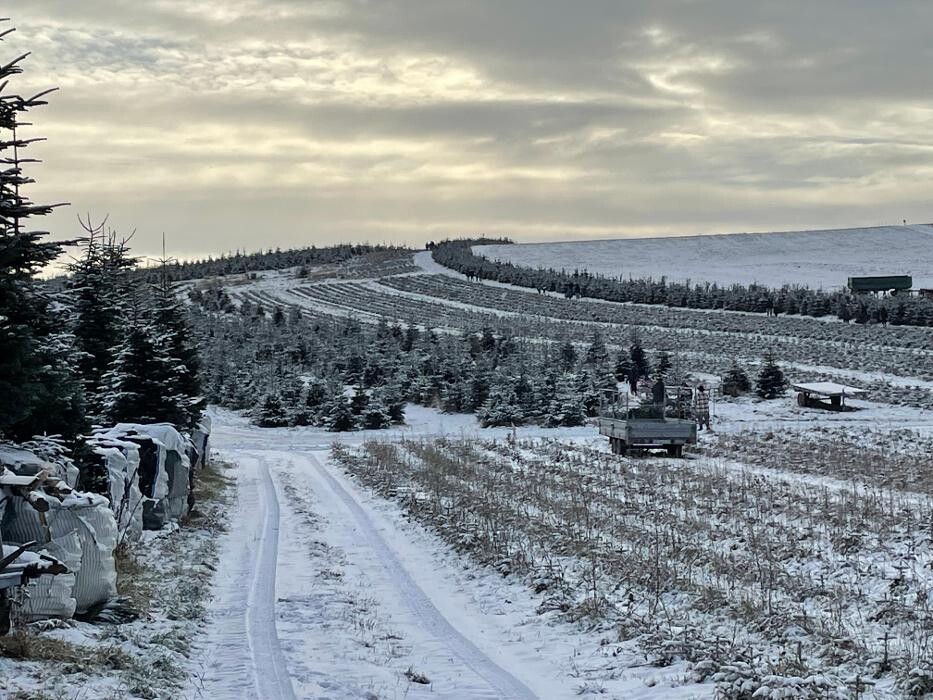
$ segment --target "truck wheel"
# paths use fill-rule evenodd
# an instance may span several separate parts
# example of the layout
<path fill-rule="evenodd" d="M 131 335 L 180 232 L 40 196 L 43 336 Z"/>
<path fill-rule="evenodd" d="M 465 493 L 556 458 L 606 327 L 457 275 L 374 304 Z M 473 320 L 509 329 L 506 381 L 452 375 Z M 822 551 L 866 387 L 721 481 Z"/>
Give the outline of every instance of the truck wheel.
<path fill-rule="evenodd" d="M 682 456 L 682 445 L 668 445 L 667 450 L 668 456 L 674 458 L 678 458 Z"/>

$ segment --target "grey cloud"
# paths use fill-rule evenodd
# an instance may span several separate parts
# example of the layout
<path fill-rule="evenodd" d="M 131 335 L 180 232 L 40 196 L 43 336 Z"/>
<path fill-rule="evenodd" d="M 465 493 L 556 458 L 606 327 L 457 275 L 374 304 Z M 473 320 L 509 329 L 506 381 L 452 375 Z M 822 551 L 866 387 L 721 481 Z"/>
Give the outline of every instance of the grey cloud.
<path fill-rule="evenodd" d="M 933 24 L 933 6 L 925 0 L 843 0 L 764 2 L 737 0 L 568 1 L 548 0 L 226 0 L 139 2 L 135 0 L 34 0 L 20 10 L 18 35 L 0 49 L 35 48 L 23 83 L 40 87 L 60 83 L 64 89 L 34 121 L 55 138 L 35 148 L 47 162 L 37 173 L 37 198 L 71 199 L 79 210 L 111 211 L 126 227 L 140 226 L 139 245 L 154 245 L 161 230 L 193 232 L 177 239 L 181 252 L 356 238 L 421 240 L 426 236 L 480 230 L 543 237 L 841 226 L 930 217 L 925 192 L 933 175 L 933 78 L 928 30 Z M 55 226 L 72 227 L 73 214 L 56 213 Z"/>

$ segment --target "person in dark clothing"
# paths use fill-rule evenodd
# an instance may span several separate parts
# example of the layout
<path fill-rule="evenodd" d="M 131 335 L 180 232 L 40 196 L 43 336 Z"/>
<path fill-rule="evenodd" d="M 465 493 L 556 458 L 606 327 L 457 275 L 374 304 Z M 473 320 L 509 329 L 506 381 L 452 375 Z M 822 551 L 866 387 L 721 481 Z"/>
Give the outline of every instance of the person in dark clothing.
<path fill-rule="evenodd" d="M 654 404 L 662 407 L 665 405 L 666 389 L 663 379 L 658 378 L 656 382 L 653 384 L 651 389 L 653 402 Z"/>

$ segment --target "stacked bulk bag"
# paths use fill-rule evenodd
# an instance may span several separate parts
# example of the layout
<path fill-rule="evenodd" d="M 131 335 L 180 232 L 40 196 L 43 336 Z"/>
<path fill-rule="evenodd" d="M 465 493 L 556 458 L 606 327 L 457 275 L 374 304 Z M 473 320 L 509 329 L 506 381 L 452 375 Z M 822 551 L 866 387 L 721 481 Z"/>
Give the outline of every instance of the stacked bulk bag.
<path fill-rule="evenodd" d="M 19 543 L 36 542 L 43 548 L 53 547 L 74 564 L 75 553 L 71 536 L 77 539 L 80 549 L 80 562 L 74 572 L 73 595 L 76 613 L 82 613 L 114 596 L 116 592 L 116 571 L 113 553 L 117 543 L 117 525 L 108 501 L 100 495 L 73 491 L 62 484 L 64 488 L 46 486 L 39 490 L 14 492 L 14 497 L 9 499 L 3 525 L 4 538 Z M 37 599 L 34 604 L 38 610 L 43 605 L 68 605 L 61 590 L 57 592 L 60 598 L 41 603 Z M 45 591 L 40 589 L 35 592 L 41 596 Z"/>
<path fill-rule="evenodd" d="M 60 455 L 56 455 L 47 460 L 44 455 L 37 454 L 32 448 L 39 444 L 34 442 L 23 445 L 16 445 L 8 443 L 0 444 L 0 464 L 15 474 L 22 476 L 34 476 L 43 472 L 62 481 L 71 488 L 76 487 L 79 474 L 79 470 L 71 460 Z"/>
<path fill-rule="evenodd" d="M 119 542 L 135 542 L 140 539 L 143 527 L 143 498 L 139 482 L 140 463 L 139 446 L 134 442 L 98 435 L 93 435 L 85 440 L 91 454 L 88 459 L 96 459 L 95 470 L 97 477 L 94 481 L 102 482 L 102 488 L 96 489 L 108 498 L 117 522 Z"/>
<path fill-rule="evenodd" d="M 23 544 L 36 543 L 35 548 L 65 562 L 68 570 L 59 581 L 42 575 L 29 589 L 28 613 L 37 617 L 61 616 L 66 617 L 107 600 L 116 593 L 116 571 L 113 552 L 117 542 L 117 525 L 108 500 L 100 495 L 75 491 L 62 479 L 54 475 L 55 467 L 43 466 L 44 461 L 18 446 L 0 445 L 0 487 L 4 499 L 0 527 L 7 542 Z"/>
<path fill-rule="evenodd" d="M 14 601 L 23 597 L 22 588 L 29 585 L 31 579 L 44 579 L 53 580 L 56 574 L 61 575 L 67 574 L 67 570 L 62 562 L 49 556 L 46 551 L 31 552 L 22 546 L 8 545 L 0 543 L 0 635 L 5 635 L 10 631 L 12 623 L 12 612 Z M 72 604 L 64 608 L 65 612 L 74 610 L 74 602 L 69 589 L 61 595 Z M 0 466 L 0 476 L 4 471 Z"/>
<path fill-rule="evenodd" d="M 21 612 L 27 619 L 34 620 L 53 618 L 72 618 L 76 612 L 77 602 L 75 598 L 76 572 L 80 570 L 82 559 L 82 547 L 77 532 L 73 531 L 67 535 L 57 538 L 44 545 L 38 553 L 52 558 L 62 563 L 69 572 L 57 574 L 44 574 L 29 582 L 25 587 L 25 595 L 21 607 Z"/>
<path fill-rule="evenodd" d="M 95 436 L 133 442 L 139 447 L 139 485 L 143 499 L 143 529 L 160 529 L 168 522 L 178 520 L 188 512 L 189 475 L 191 463 L 188 454 L 188 441 L 170 424 L 134 424 L 122 423 L 108 430 L 96 432 Z"/>
<path fill-rule="evenodd" d="M 191 436 L 191 440 L 197 452 L 198 456 L 196 461 L 192 461 L 192 468 L 193 470 L 205 467 L 208 463 L 209 439 L 211 433 L 212 423 L 210 416 L 205 414 L 192 432 Z"/>

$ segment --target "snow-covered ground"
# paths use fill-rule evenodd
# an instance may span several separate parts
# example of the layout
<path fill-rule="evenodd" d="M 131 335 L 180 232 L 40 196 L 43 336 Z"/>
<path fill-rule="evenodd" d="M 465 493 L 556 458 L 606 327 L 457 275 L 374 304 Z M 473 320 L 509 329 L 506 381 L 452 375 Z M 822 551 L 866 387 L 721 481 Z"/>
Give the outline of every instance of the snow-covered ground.
<path fill-rule="evenodd" d="M 331 460 L 329 447 L 335 442 L 357 445 L 368 439 L 434 438 L 505 439 L 512 430 L 478 428 L 474 416 L 450 415 L 410 405 L 408 427 L 365 433 L 335 434 L 308 428 L 260 429 L 233 412 L 214 409 L 214 445 L 224 459 L 236 464 L 239 497 L 221 544 L 221 561 L 207 631 L 196 644 L 193 665 L 197 676 L 188 696 L 208 698 L 569 698 L 592 693 L 615 698 L 711 698 L 715 686 L 689 681 L 689 667 L 680 661 L 666 668 L 651 667 L 633 646 L 613 641 L 611 629 L 590 629 L 538 612 L 539 598 L 521 581 L 482 566 L 455 552 L 433 532 L 408 517 L 399 505 L 372 494 Z M 848 429 L 930 429 L 933 414 L 861 401 L 859 411 L 841 414 L 799 408 L 790 396 L 770 403 L 748 398 L 714 404 L 714 422 L 719 432 Z M 515 438 L 552 438 L 608 450 L 592 426 L 572 429 L 519 428 Z M 715 436 L 702 434 L 701 444 L 715 446 Z"/>
<path fill-rule="evenodd" d="M 613 277 L 654 278 L 666 277 L 670 280 L 717 283 L 721 285 L 758 283 L 774 286 L 793 284 L 827 288 L 844 286 L 849 276 L 909 274 L 913 276 L 915 288 L 933 287 L 933 224 L 831 230 L 765 233 L 746 233 L 529 244 L 478 246 L 473 250 L 487 257 L 526 266 L 573 270 L 578 269 Z"/>
<path fill-rule="evenodd" d="M 218 572 L 210 624 L 193 662 L 198 678 L 189 693 L 203 698 L 572 698 L 596 688 L 611 689 L 610 698 L 695 698 L 711 696 L 712 688 L 685 682 L 685 667 L 651 668 L 633 650 L 606 646 L 605 631 L 589 631 L 536 614 L 537 601 L 521 583 L 476 566 L 455 553 L 435 535 L 406 518 L 397 506 L 368 493 L 330 461 L 328 445 L 335 440 L 356 444 L 369 437 L 462 436 L 506 437 L 510 430 L 479 430 L 472 416 L 449 416 L 427 409 L 411 410 L 409 427 L 375 434 L 335 434 L 306 429 L 259 429 L 228 411 L 216 411 L 214 445 L 224 459 L 238 464 L 238 502 L 220 546 L 223 565 Z M 589 441 L 596 439 L 594 427 L 571 429 L 520 428 L 518 437 L 544 436 Z M 619 676 L 620 654 L 630 656 L 627 672 Z"/>
<path fill-rule="evenodd" d="M 566 698 L 590 694 L 616 698 L 700 698 L 714 695 L 714 683 L 695 684 L 689 664 L 678 660 L 664 669 L 647 664 L 645 651 L 618 641 L 620 632 L 610 624 L 585 628 L 539 609 L 540 596 L 514 574 L 506 576 L 454 550 L 430 524 L 417 519 L 389 494 L 380 498 L 331 458 L 332 443 L 357 447 L 369 440 L 434 440 L 445 436 L 469 445 L 489 439 L 533 442 L 529 452 L 543 454 L 556 443 L 575 443 L 574 459 L 584 452 L 610 460 L 607 443 L 592 426 L 569 429 L 480 429 L 474 416 L 443 414 L 431 409 L 408 406 L 406 427 L 338 435 L 311 428 L 258 429 L 241 415 L 215 409 L 215 448 L 237 466 L 239 499 L 221 543 L 222 559 L 208 631 L 197 641 L 191 697 L 297 698 L 506 697 Z M 890 403 L 877 391 L 870 401 L 852 401 L 858 412 L 834 413 L 797 407 L 792 395 L 769 403 L 750 398 L 713 403 L 714 434 L 700 434 L 701 452 L 683 463 L 685 469 L 753 474 L 782 487 L 789 505 L 799 504 L 799 494 L 829 486 L 857 494 L 886 489 L 897 498 L 927 509 L 932 488 L 890 478 L 875 480 L 867 456 L 863 472 L 844 464 L 825 473 L 806 460 L 806 446 L 832 451 L 835 437 L 858 438 L 870 449 L 887 435 L 924 449 L 933 430 L 933 413 L 905 394 Z M 933 226 L 848 231 L 703 238 L 725 248 L 679 254 L 664 246 L 691 245 L 689 239 L 644 241 L 645 255 L 625 255 L 629 262 L 646 266 L 623 274 L 677 277 L 673 271 L 650 269 L 651 259 L 680 260 L 687 276 L 699 281 L 694 269 L 702 257 L 713 281 L 814 282 L 792 277 L 829 274 L 820 261 L 835 261 L 836 284 L 850 274 L 910 272 L 917 287 L 933 281 Z M 746 333 L 701 325 L 682 330 L 675 309 L 667 327 L 633 319 L 647 339 L 660 332 L 679 341 L 656 347 L 678 347 L 678 357 L 699 378 L 713 382 L 720 372 L 703 357 L 761 354 L 743 350 L 752 339 L 769 347 L 781 342 L 784 369 L 872 387 L 898 351 L 927 346 L 924 337 L 902 343 L 892 335 L 883 349 L 839 340 L 846 327 L 812 321 L 818 332 L 794 325 L 757 327 L 757 316 Z M 252 295 L 260 303 L 288 303 L 314 314 L 395 319 L 403 303 L 453 331 L 475 318 L 517 323 L 535 312 L 504 310 L 487 298 L 432 296 L 418 287 L 385 288 L 380 278 L 304 284 L 283 273 L 271 273 L 231 293 Z M 931 389 L 924 351 L 914 350 L 891 377 L 890 390 L 926 395 Z M 422 252 L 413 257 L 424 273 L 403 272 L 404 279 L 440 272 L 458 278 Z M 562 247 L 531 264 L 573 266 Z M 874 254 L 878 238 L 886 235 L 903 242 L 899 251 Z M 592 257 L 613 263 L 610 251 L 598 247 L 631 241 L 569 244 L 597 246 Z M 875 355 L 882 364 L 849 361 L 855 347 Z M 829 349 L 818 357 L 790 351 L 819 342 Z M 635 469 L 664 466 L 667 460 L 649 456 L 633 464 Z M 626 318 L 617 322 L 573 321 L 610 332 Z M 887 697 L 893 681 L 889 675 L 871 697 Z M 688 336 L 702 337 L 701 352 L 679 342 Z M 767 251 L 762 261 L 751 260 L 744 245 Z M 484 282 L 478 289 L 500 288 L 504 307 L 509 286 Z M 871 579 L 878 590 L 887 585 L 886 572 Z M 536 246 L 501 247 L 519 255 Z M 843 237 L 854 253 L 839 257 Z M 909 269 L 883 267 L 910 260 Z"/>

